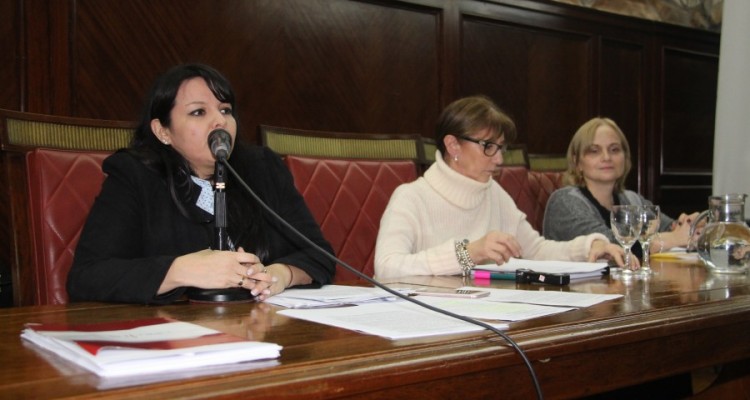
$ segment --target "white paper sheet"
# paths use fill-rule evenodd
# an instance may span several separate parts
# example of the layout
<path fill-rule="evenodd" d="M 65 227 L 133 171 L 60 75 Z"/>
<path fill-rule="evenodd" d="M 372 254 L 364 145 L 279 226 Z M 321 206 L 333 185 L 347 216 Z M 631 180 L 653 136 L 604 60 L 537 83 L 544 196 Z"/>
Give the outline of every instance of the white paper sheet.
<path fill-rule="evenodd" d="M 428 310 L 406 301 L 364 304 L 350 307 L 313 309 L 286 309 L 277 313 L 291 317 L 393 339 L 402 339 L 478 331 L 485 328 Z M 507 329 L 507 324 L 492 324 L 499 329 Z"/>
<path fill-rule="evenodd" d="M 449 298 L 438 298 L 422 296 L 417 296 L 417 300 L 430 305 L 452 312 L 456 314 L 473 318 L 486 320 L 519 321 L 565 312 L 576 309 L 572 307 L 559 307 L 531 304 L 492 301 L 488 301 L 487 297 L 479 299 Z"/>
<path fill-rule="evenodd" d="M 382 289 L 375 287 L 347 286 L 343 285 L 326 285 L 318 289 L 290 289 L 285 291 L 266 300 L 267 303 L 289 308 L 308 308 L 333 307 L 350 304 L 360 304 L 370 302 L 392 301 L 398 297 Z"/>
<path fill-rule="evenodd" d="M 477 331 L 484 328 L 425 308 L 401 299 L 397 299 L 381 289 L 369 291 L 364 287 L 340 287 L 330 285 L 318 290 L 295 290 L 288 300 L 293 307 L 277 312 L 282 315 L 393 339 L 401 339 Z M 514 290 L 472 287 L 467 286 L 460 289 L 489 291 L 490 295 L 481 299 L 416 296 L 417 301 L 464 316 L 489 321 L 500 329 L 507 329 L 507 323 L 500 321 L 520 321 L 569 311 L 579 307 L 585 307 L 623 296 L 618 294 L 611 295 L 567 292 Z M 377 301 L 383 293 L 390 295 L 387 301 Z M 311 307 L 311 301 L 327 306 Z M 332 307 L 339 304 L 356 305 L 344 307 Z M 398 290 L 405 293 L 414 290 L 403 288 Z"/>
<path fill-rule="evenodd" d="M 349 307 L 301 310 L 297 309 L 289 309 L 278 312 L 283 315 L 393 339 L 400 339 L 477 331 L 485 328 L 448 316 L 444 315 L 409 302 L 401 300 L 396 302 L 365 304 Z M 417 301 L 460 315 L 484 321 L 499 329 L 507 329 L 508 324 L 500 321 L 518 321 L 570 311 L 572 307 L 554 307 L 531 304 L 511 303 L 504 303 L 479 299 L 416 296 Z"/>
<path fill-rule="evenodd" d="M 581 308 L 591 306 L 606 301 L 623 297 L 621 294 L 600 294 L 569 292 L 517 290 L 509 289 L 482 288 L 470 287 L 468 286 L 461 289 L 479 289 L 489 291 L 491 295 L 483 298 L 484 301 L 509 302 L 554 306 L 563 306 Z"/>

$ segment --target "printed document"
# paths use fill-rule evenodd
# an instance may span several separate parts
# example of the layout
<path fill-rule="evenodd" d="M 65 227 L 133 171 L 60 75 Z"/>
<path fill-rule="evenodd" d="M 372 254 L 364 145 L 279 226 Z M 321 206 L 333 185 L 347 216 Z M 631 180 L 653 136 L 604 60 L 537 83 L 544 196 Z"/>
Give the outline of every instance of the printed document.
<path fill-rule="evenodd" d="M 256 342 L 190 323 L 161 318 L 91 324 L 27 324 L 21 335 L 22 339 L 102 376 L 108 377 L 158 373 L 168 371 L 278 358 L 281 347 L 273 343 Z"/>
<path fill-rule="evenodd" d="M 469 332 L 482 330 L 485 328 L 421 307 L 406 300 L 387 302 L 362 304 L 348 307 L 313 309 L 288 309 L 277 312 L 283 315 L 393 339 L 400 339 Z M 569 307 L 553 307 L 529 304 L 492 302 L 476 299 L 416 296 L 418 301 L 464 316 L 481 320 L 499 329 L 507 329 L 508 325 L 506 321 L 516 321 L 564 312 L 574 309 Z"/>

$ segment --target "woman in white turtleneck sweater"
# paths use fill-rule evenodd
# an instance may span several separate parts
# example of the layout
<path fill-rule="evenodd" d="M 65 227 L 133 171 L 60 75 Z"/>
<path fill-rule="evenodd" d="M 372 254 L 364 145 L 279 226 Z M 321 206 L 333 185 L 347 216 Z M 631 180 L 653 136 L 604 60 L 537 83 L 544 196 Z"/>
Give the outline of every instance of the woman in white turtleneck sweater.
<path fill-rule="evenodd" d="M 501 165 L 505 140 L 512 140 L 515 135 L 515 124 L 490 100 L 480 95 L 457 100 L 446 107 L 438 121 L 436 139 L 437 144 L 436 161 L 417 181 L 401 185 L 393 194 L 381 220 L 375 254 L 375 275 L 380 279 L 411 275 L 449 275 L 467 273 L 476 264 L 494 263 L 502 264 L 512 257 L 542 260 L 594 260 L 607 257 L 623 265 L 623 250 L 610 242 L 603 234 L 592 234 L 561 242 L 544 239 L 527 221 L 510 196 L 492 177 Z"/>

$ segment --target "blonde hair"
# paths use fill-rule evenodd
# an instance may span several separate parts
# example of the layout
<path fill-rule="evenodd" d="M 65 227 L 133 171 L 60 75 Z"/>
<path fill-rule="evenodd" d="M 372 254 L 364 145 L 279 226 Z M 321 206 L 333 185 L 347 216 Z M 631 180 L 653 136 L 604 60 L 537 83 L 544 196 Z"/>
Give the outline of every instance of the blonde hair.
<path fill-rule="evenodd" d="M 585 187 L 585 181 L 582 173 L 578 168 L 578 164 L 581 156 L 593 143 L 597 129 L 602 126 L 609 126 L 615 131 L 619 138 L 623 150 L 625 162 L 623 174 L 617 180 L 615 184 L 615 190 L 622 192 L 625 188 L 625 181 L 632 167 L 631 154 L 628 142 L 624 134 L 617 124 L 611 119 L 604 117 L 595 117 L 580 126 L 574 135 L 568 147 L 567 154 L 568 167 L 563 176 L 563 183 L 570 185 L 575 185 L 581 187 Z"/>

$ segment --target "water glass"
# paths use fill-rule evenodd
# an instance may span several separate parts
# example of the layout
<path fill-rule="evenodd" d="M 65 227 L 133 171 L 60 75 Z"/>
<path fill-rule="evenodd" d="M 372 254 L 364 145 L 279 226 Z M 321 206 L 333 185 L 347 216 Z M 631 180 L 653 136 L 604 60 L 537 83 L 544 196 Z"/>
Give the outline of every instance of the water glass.
<path fill-rule="evenodd" d="M 641 207 L 642 228 L 639 238 L 643 251 L 643 261 L 641 267 L 641 272 L 647 274 L 651 272 L 650 261 L 650 247 L 651 241 L 655 234 L 659 231 L 660 223 L 660 209 L 658 205 L 645 205 Z"/>
<path fill-rule="evenodd" d="M 626 275 L 632 274 L 631 259 L 631 248 L 640 236 L 643 223 L 640 206 L 632 205 L 614 205 L 611 210 L 610 217 L 611 229 L 616 239 L 623 248 L 625 253 L 625 266 L 621 272 Z"/>

